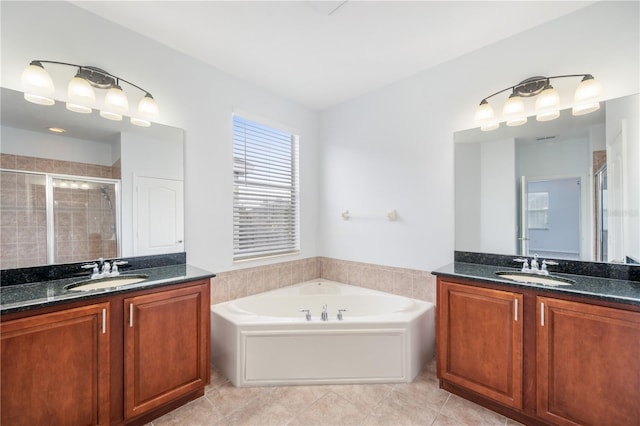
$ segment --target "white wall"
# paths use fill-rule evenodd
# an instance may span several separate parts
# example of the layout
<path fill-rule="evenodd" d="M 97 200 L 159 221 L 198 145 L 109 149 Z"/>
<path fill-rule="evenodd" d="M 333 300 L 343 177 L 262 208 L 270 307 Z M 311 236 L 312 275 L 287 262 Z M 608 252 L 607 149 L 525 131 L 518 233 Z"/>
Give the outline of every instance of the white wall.
<path fill-rule="evenodd" d="M 8 154 L 27 156 L 101 165 L 111 167 L 118 157 L 113 158 L 112 144 L 68 137 L 63 135 L 51 134 L 37 132 L 6 126 L 0 126 L 0 131 L 2 147 L 2 152 Z"/>
<path fill-rule="evenodd" d="M 411 268 L 430 270 L 452 261 L 454 248 L 453 132 L 476 126 L 472 118 L 481 98 L 532 76 L 591 73 L 603 83 L 606 99 L 639 92 L 639 4 L 635 2 L 602 2 L 479 50 L 323 112 L 321 119 L 321 138 L 322 142 L 320 214 L 321 231 L 320 251 L 325 256 Z M 397 208 L 401 220 L 396 223 L 368 220 L 343 222 L 339 213 L 343 210 L 379 211 L 390 207 Z M 562 105 L 572 102 L 572 94 L 561 91 Z"/>
<path fill-rule="evenodd" d="M 480 209 L 470 213 L 480 215 L 481 224 L 480 231 L 480 239 L 481 243 L 480 252 L 511 254 L 516 253 L 516 193 L 514 186 L 516 163 L 515 154 L 516 146 L 514 138 L 504 140 L 481 143 L 480 153 L 481 163 L 480 184 Z"/>
<path fill-rule="evenodd" d="M 186 245 L 189 263 L 219 272 L 260 263 L 236 264 L 232 263 L 232 209 L 231 112 L 234 107 L 300 129 L 301 258 L 318 255 L 402 267 L 430 270 L 452 261 L 454 246 L 454 205 L 453 132 L 475 126 L 473 115 L 481 98 L 531 76 L 592 72 L 604 85 L 606 99 L 639 92 L 638 2 L 603 2 L 426 71 L 318 114 L 237 80 L 209 66 L 64 2 L 2 2 L 2 86 L 20 90 L 20 73 L 32 59 L 50 59 L 97 66 L 135 82 L 153 93 L 161 108 L 161 122 L 185 129 Z M 396 222 L 385 221 L 383 213 L 395 207 L 400 217 Z M 345 222 L 339 214 L 349 208 L 355 217 Z M 357 218 L 357 213 L 380 213 L 380 218 Z M 297 258 L 287 256 L 262 262 L 267 263 Z"/>
<path fill-rule="evenodd" d="M 317 210 L 318 174 L 318 114 L 238 80 L 214 68 L 65 2 L 1 2 L 1 20 L 2 86 L 20 91 L 20 76 L 25 66 L 33 59 L 62 61 L 99 67 L 139 85 L 152 93 L 160 106 L 160 122 L 185 129 L 185 196 L 186 250 L 189 263 L 217 272 L 264 263 L 316 256 L 318 227 Z M 231 112 L 234 107 L 300 129 L 301 255 L 237 265 L 232 262 L 232 138 Z"/>
<path fill-rule="evenodd" d="M 148 138 L 136 133 L 128 132 L 123 132 L 120 139 L 121 153 L 121 201 L 122 252 L 123 256 L 131 256 L 134 252 L 134 233 L 135 229 L 134 208 L 136 195 L 134 191 L 134 176 L 152 177 L 182 181 L 184 176 L 183 143 L 172 140 L 160 140 Z M 149 157 L 153 157 L 153 161 L 149 161 Z"/>
<path fill-rule="evenodd" d="M 617 100 L 607 105 L 606 115 L 607 122 L 606 137 L 607 143 L 611 143 L 618 135 L 622 133 L 622 185 L 622 212 L 609 211 L 610 215 L 619 215 L 618 220 L 622 220 L 623 226 L 623 255 L 632 257 L 636 261 L 640 261 L 640 132 L 638 123 L 640 115 L 640 94 L 632 97 Z M 614 184 L 614 180 L 609 180 L 609 189 Z"/>

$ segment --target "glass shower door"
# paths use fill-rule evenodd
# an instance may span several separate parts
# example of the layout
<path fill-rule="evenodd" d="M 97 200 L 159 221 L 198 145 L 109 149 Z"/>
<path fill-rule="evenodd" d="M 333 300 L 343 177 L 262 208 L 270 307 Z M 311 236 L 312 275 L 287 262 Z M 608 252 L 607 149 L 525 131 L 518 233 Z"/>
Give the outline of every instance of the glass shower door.
<path fill-rule="evenodd" d="M 100 258 L 109 258 L 116 257 L 118 252 L 118 209 L 116 204 L 117 184 L 112 182 L 96 181 L 79 178 L 71 178 L 53 177 L 51 187 L 52 193 L 51 220 L 52 228 L 49 233 L 50 243 L 53 248 L 50 263 L 66 263 L 83 261 Z"/>
<path fill-rule="evenodd" d="M 2 170 L 0 174 L 0 212 L 1 224 L 0 269 L 29 267 L 44 264 L 47 260 L 47 234 L 46 201 L 46 179 L 44 175 L 15 171 L 8 171 Z"/>

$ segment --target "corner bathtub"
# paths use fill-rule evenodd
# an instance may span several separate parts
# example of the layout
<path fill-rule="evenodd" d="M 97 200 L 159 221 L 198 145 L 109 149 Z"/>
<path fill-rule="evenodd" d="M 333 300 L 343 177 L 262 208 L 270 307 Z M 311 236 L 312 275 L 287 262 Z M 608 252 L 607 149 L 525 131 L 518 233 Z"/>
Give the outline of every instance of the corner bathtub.
<path fill-rule="evenodd" d="M 435 341 L 435 311 L 432 303 L 326 280 L 315 280 L 211 306 L 212 363 L 237 387 L 302 384 L 333 384 L 410 382 L 417 376 L 424 364 L 433 358 Z M 320 316 L 324 303 L 328 308 L 328 321 L 321 321 Z M 307 321 L 301 309 L 310 309 L 313 319 Z M 341 320 L 337 319 L 337 309 L 346 309 Z"/>

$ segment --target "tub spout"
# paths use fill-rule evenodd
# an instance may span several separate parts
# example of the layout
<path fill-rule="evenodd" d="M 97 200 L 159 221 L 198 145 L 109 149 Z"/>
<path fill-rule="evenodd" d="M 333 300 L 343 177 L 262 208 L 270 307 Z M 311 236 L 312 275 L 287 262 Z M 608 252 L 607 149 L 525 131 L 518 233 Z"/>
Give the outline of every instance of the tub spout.
<path fill-rule="evenodd" d="M 322 308 L 321 319 L 323 321 L 328 321 L 328 317 L 327 306 L 325 303 Z"/>
<path fill-rule="evenodd" d="M 303 309 L 299 311 L 307 313 L 305 315 L 306 320 L 309 321 L 311 320 L 311 316 L 310 311 L 309 309 Z"/>

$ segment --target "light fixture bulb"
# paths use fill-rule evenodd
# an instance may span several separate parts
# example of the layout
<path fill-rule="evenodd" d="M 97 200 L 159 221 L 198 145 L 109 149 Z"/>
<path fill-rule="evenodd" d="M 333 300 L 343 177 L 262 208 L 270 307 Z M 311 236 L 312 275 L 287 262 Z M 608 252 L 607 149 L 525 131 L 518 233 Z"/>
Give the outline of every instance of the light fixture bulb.
<path fill-rule="evenodd" d="M 122 120 L 122 114 L 128 112 L 128 100 L 122 89 L 118 84 L 109 89 L 106 94 L 104 103 L 105 105 L 104 109 L 100 111 L 100 116 L 104 118 L 116 121 Z"/>
<path fill-rule="evenodd" d="M 105 104 L 109 110 L 112 110 L 117 112 L 126 113 L 129 107 L 127 98 L 121 87 L 117 85 L 108 90 L 105 96 Z"/>
<path fill-rule="evenodd" d="M 142 127 L 150 127 L 151 124 L 150 121 L 137 117 L 131 117 L 130 122 L 134 125 Z"/>
<path fill-rule="evenodd" d="M 560 114 L 559 108 L 560 100 L 558 92 L 549 83 L 542 92 L 538 96 L 535 106 L 537 114 L 536 117 L 537 121 L 549 121 L 558 118 Z"/>
<path fill-rule="evenodd" d="M 596 111 L 601 107 L 598 100 L 602 94 L 602 85 L 590 75 L 586 75 L 583 79 L 576 90 L 574 97 L 574 106 L 572 109 L 572 113 L 574 116 L 587 114 Z"/>
<path fill-rule="evenodd" d="M 151 95 L 148 92 L 140 101 L 138 105 L 138 114 L 145 118 L 146 118 L 150 121 L 156 118 L 159 113 L 159 109 L 157 104 Z"/>
<path fill-rule="evenodd" d="M 27 101 L 38 104 L 50 106 L 55 103 L 53 97 L 55 89 L 51 78 L 40 62 L 33 61 L 24 70 L 21 77 L 21 81 L 24 91 L 24 97 Z"/>
<path fill-rule="evenodd" d="M 514 93 L 513 92 L 505 103 L 503 107 L 503 115 L 506 119 L 507 126 L 518 126 L 527 123 L 527 118 L 524 114 L 525 107 L 521 97 Z"/>
<path fill-rule="evenodd" d="M 476 121 L 480 122 L 480 127 L 481 131 L 489 131 L 497 129 L 499 127 L 499 123 L 495 119 L 495 114 L 493 109 L 485 98 L 480 104 L 476 112 L 475 117 Z"/>
<path fill-rule="evenodd" d="M 500 124 L 496 121 L 494 121 L 481 126 L 480 129 L 482 131 L 491 131 L 496 129 L 499 128 Z"/>
<path fill-rule="evenodd" d="M 80 113 L 91 113 L 92 110 L 90 106 L 95 103 L 95 92 L 87 80 L 76 75 L 69 83 L 68 88 L 68 96 L 69 100 L 66 104 L 66 108 L 69 110 Z"/>
<path fill-rule="evenodd" d="M 480 104 L 477 110 L 476 109 L 475 119 L 480 122 L 484 122 L 484 121 L 493 119 L 495 115 L 494 111 L 490 104 L 484 99 Z"/>

